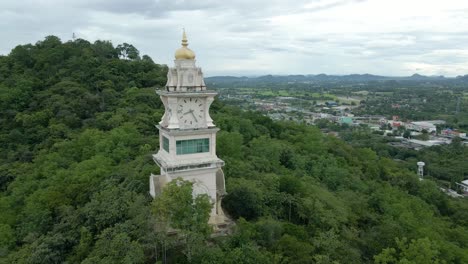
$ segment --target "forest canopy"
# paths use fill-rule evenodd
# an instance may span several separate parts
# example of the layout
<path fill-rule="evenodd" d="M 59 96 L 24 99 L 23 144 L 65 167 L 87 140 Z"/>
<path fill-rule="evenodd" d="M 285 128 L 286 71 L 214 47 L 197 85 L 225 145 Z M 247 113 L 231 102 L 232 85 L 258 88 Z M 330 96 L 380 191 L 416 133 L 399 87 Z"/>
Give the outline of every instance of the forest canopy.
<path fill-rule="evenodd" d="M 178 228 L 186 230 L 186 240 L 182 243 L 155 228 L 164 210 L 178 205 L 167 195 L 154 203 L 148 193 L 148 175 L 160 173 L 150 156 L 159 146 L 157 131 L 154 127 L 161 119 L 164 109 L 154 90 L 166 83 L 167 66 L 155 63 L 148 55 L 141 56 L 135 47 L 126 43 L 116 46 L 107 41 L 90 42 L 80 39 L 64 42 L 53 35 L 35 44 L 19 45 L 6 56 L 0 56 L 0 202 L 0 263 L 153 263 L 157 261 L 174 263 L 468 263 L 468 204 L 466 200 L 448 198 L 431 180 L 419 181 L 415 173 L 391 159 L 369 148 L 352 146 L 340 139 L 322 134 L 318 128 L 289 122 L 276 122 L 256 112 L 246 111 L 215 101 L 212 106 L 212 117 L 219 128 L 217 153 L 226 163 L 225 168 L 227 195 L 223 202 L 225 211 L 237 221 L 231 235 L 213 238 L 203 223 L 204 215 L 186 222 L 181 218 Z M 207 204 L 200 198 L 192 207 L 187 193 L 191 193 L 191 184 L 182 184 L 184 188 L 170 187 L 185 197 L 184 206 L 203 213 Z M 182 210 L 180 218 L 189 217 Z"/>

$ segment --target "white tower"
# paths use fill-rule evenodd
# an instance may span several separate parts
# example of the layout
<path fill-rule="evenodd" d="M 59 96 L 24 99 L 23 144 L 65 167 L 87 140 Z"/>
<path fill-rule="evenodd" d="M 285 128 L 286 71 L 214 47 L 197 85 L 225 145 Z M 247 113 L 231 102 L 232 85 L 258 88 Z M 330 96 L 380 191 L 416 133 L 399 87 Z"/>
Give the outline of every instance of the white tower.
<path fill-rule="evenodd" d="M 423 179 L 424 171 L 424 169 L 423 169 L 425 165 L 425 163 L 421 161 L 419 162 L 417 162 L 418 170 L 418 174 L 421 180 Z"/>
<path fill-rule="evenodd" d="M 153 159 L 160 168 L 160 175 L 150 175 L 150 193 L 154 198 L 161 193 L 165 184 L 179 177 L 194 182 L 194 194 L 207 193 L 213 205 L 209 220 L 209 224 L 219 224 L 225 221 L 224 213 L 221 208 L 221 200 L 225 193 L 224 173 L 221 168 L 225 163 L 216 156 L 216 134 L 219 129 L 215 127 L 209 113 L 210 106 L 214 99 L 215 91 L 206 90 L 202 70 L 195 65 L 195 53 L 187 48 L 188 43 L 184 30 L 182 41 L 182 47 L 175 51 L 175 66 L 169 69 L 165 89 L 157 91 L 165 107 L 165 112 L 158 126 L 160 143 L 159 151 L 153 155 Z"/>

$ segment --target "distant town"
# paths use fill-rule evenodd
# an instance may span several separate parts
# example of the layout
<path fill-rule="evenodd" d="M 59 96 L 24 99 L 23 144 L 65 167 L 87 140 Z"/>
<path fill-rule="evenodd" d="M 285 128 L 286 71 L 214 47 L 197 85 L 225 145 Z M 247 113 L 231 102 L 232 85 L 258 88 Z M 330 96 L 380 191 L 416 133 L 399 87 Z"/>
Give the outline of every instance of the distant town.
<path fill-rule="evenodd" d="M 315 125 L 317 121 L 326 120 L 340 125 L 353 126 L 367 126 L 378 134 L 390 137 L 400 141 L 402 143 L 391 143 L 395 146 L 406 147 L 416 149 L 437 145 L 448 144 L 452 142 L 452 138 L 457 137 L 461 138 L 464 144 L 468 146 L 468 138 L 465 132 L 445 126 L 448 123 L 444 120 L 432 120 L 402 121 L 398 115 L 393 115 L 390 119 L 382 115 L 372 115 L 371 113 L 362 115 L 355 114 L 355 109 L 361 110 L 359 98 L 348 97 L 344 98 L 337 97 L 337 101 L 314 101 L 313 104 L 306 100 L 290 96 L 284 96 L 270 97 L 267 99 L 258 98 L 254 95 L 234 94 L 221 94 L 220 99 L 230 101 L 237 101 L 247 109 L 263 112 L 267 116 L 275 120 L 284 120 Z M 400 108 L 400 104 L 394 104 L 393 108 Z"/>
<path fill-rule="evenodd" d="M 242 80 L 230 79 L 228 81 L 214 77 L 212 85 L 220 92 L 219 99 L 229 104 L 239 106 L 245 110 L 258 111 L 274 120 L 288 121 L 318 126 L 322 132 L 338 137 L 345 133 L 358 129 L 366 129 L 373 135 L 382 137 L 387 145 L 401 150 L 405 149 L 417 151 L 430 147 L 448 145 L 455 140 L 464 146 L 468 146 L 467 128 L 468 118 L 461 109 L 467 104 L 468 92 L 451 83 L 447 84 L 437 79 L 432 82 L 418 75 L 418 79 L 399 81 L 396 88 L 394 81 L 385 80 L 378 82 L 363 81 L 360 78 L 358 82 L 346 80 L 330 84 L 329 80 L 323 82 L 305 81 L 295 81 L 290 78 L 276 80 L 272 77 L 267 81 L 263 78 Z M 453 197 L 468 196 L 468 176 L 463 176 L 463 180 L 448 184 L 449 188 L 441 187 L 444 192 Z M 452 189 L 458 189 L 458 193 Z"/>

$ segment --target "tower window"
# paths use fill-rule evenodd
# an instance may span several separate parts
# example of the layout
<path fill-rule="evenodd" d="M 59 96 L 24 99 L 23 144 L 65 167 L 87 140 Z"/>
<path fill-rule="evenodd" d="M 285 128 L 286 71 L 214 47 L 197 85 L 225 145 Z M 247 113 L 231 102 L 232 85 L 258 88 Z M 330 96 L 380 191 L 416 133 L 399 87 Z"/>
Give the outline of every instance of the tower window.
<path fill-rule="evenodd" d="M 162 139 L 163 137 L 163 149 L 167 152 L 169 153 L 169 139 L 163 136 Z"/>
<path fill-rule="evenodd" d="M 209 152 L 209 140 L 208 138 L 204 138 L 202 139 L 184 140 L 180 140 L 176 141 L 176 154 L 179 155 L 189 154 L 200 153 Z"/>

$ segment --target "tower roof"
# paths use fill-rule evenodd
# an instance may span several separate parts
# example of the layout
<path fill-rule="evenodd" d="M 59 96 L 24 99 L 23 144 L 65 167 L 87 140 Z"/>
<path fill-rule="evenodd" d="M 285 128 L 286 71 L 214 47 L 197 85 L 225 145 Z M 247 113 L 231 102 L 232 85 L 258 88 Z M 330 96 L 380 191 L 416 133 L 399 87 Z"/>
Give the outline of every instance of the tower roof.
<path fill-rule="evenodd" d="M 188 41 L 186 36 L 185 29 L 183 30 L 182 41 L 182 47 L 176 50 L 175 55 L 175 59 L 178 60 L 191 60 L 195 59 L 195 53 L 187 47 L 188 45 Z"/>

